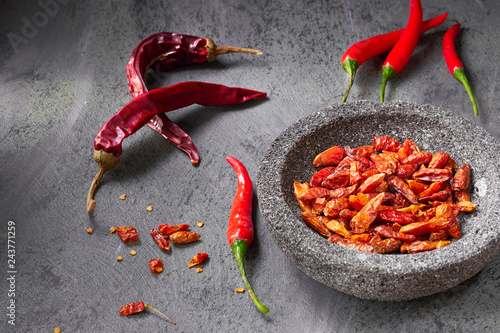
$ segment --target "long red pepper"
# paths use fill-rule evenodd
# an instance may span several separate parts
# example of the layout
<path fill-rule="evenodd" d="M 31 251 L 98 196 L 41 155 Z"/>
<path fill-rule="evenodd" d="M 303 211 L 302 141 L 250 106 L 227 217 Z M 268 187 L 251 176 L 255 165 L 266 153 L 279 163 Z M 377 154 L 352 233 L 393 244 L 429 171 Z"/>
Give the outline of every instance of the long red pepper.
<path fill-rule="evenodd" d="M 370 59 L 383 53 L 390 51 L 396 43 L 405 29 L 401 29 L 387 33 L 374 36 L 356 43 L 349 47 L 342 57 L 341 60 L 342 66 L 349 76 L 349 83 L 346 91 L 341 102 L 344 103 L 347 99 L 353 83 L 357 69 L 365 62 Z M 429 30 L 442 24 L 447 17 L 447 12 L 441 15 L 430 19 L 423 22 L 421 27 L 420 34 L 422 34 Z"/>
<path fill-rule="evenodd" d="M 383 66 L 383 80 L 381 90 L 381 101 L 384 102 L 385 89 L 387 81 L 399 74 L 409 61 L 416 46 L 419 38 L 422 24 L 422 9 L 420 0 L 410 0 L 410 13 L 407 25 L 396 44 L 390 52 Z"/>
<path fill-rule="evenodd" d="M 149 91 L 144 81 L 144 76 L 148 69 L 153 68 L 164 71 L 181 67 L 193 64 L 200 64 L 207 61 L 214 61 L 218 55 L 229 53 L 240 53 L 263 54 L 259 51 L 251 49 L 226 46 L 221 47 L 216 45 L 209 37 L 202 38 L 194 36 L 167 32 L 161 32 L 150 36 L 139 43 L 129 59 L 126 68 L 129 90 L 131 94 L 134 98 L 141 94 Z M 188 154 L 192 163 L 196 165 L 199 161 L 199 154 L 194 144 L 189 136 L 163 113 L 158 113 L 146 124 L 159 133 Z"/>
<path fill-rule="evenodd" d="M 239 161 L 232 157 L 227 157 L 226 159 L 236 172 L 237 178 L 237 191 L 233 201 L 230 213 L 227 232 L 228 241 L 232 248 L 241 275 L 251 297 L 254 303 L 262 313 L 266 313 L 270 310 L 261 303 L 255 294 L 246 276 L 243 260 L 249 246 L 253 240 L 252 204 L 253 188 L 252 182 L 244 165 Z"/>
<path fill-rule="evenodd" d="M 121 144 L 123 139 L 134 133 L 148 122 L 154 115 L 174 110 L 194 104 L 209 106 L 228 105 L 242 103 L 251 99 L 262 99 L 266 97 L 266 93 L 257 91 L 201 82 L 183 82 L 172 86 L 156 89 L 138 96 L 131 101 L 119 111 L 101 128 L 94 141 L 94 159 L 99 166 L 99 170 L 93 180 L 88 193 L 87 202 L 87 212 L 92 213 L 96 203 L 93 199 L 94 193 L 105 172 L 113 168 L 118 163 L 122 150 Z"/>
<path fill-rule="evenodd" d="M 450 73 L 465 86 L 465 88 L 472 102 L 475 115 L 478 116 L 478 111 L 476 102 L 469 84 L 465 74 L 464 67 L 456 52 L 454 43 L 457 36 L 459 32 L 461 25 L 459 22 L 447 30 L 443 38 L 442 52 Z"/>

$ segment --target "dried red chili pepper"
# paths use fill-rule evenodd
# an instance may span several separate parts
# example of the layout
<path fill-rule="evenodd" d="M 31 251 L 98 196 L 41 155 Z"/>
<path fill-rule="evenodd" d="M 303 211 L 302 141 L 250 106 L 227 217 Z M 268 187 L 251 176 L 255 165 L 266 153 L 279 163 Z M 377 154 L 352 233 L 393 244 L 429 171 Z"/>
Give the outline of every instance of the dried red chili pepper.
<path fill-rule="evenodd" d="M 447 164 L 450 159 L 450 158 L 449 154 L 442 152 L 438 152 L 433 155 L 433 156 L 427 167 L 430 168 L 435 168 L 437 169 L 442 168 Z"/>
<path fill-rule="evenodd" d="M 463 84 L 472 102 L 475 115 L 478 116 L 478 111 L 476 102 L 464 71 L 464 67 L 462 62 L 458 56 L 456 52 L 454 43 L 457 36 L 459 32 L 461 24 L 457 23 L 447 30 L 443 37 L 443 42 L 442 49 L 443 55 L 450 73 L 459 81 Z"/>
<path fill-rule="evenodd" d="M 401 71 L 409 61 L 416 46 L 419 38 L 422 25 L 422 9 L 420 0 L 410 0 L 410 13 L 407 25 L 397 42 L 390 52 L 383 66 L 383 78 L 381 92 L 381 102 L 384 102 L 385 93 L 385 89 L 387 82 L 401 72 Z"/>
<path fill-rule="evenodd" d="M 163 271 L 163 260 L 161 259 L 151 259 L 149 262 L 149 266 L 151 270 L 154 274 L 161 274 Z"/>
<path fill-rule="evenodd" d="M 245 284 L 254 303 L 262 313 L 266 313 L 270 310 L 261 303 L 255 294 L 246 276 L 243 259 L 246 254 L 248 247 L 253 241 L 252 203 L 253 191 L 253 185 L 250 177 L 244 165 L 239 161 L 232 157 L 225 158 L 235 171 L 237 178 L 237 190 L 231 208 L 228 224 L 227 235 L 228 241 L 231 246 L 237 262 L 238 268 Z"/>
<path fill-rule="evenodd" d="M 423 169 L 415 172 L 412 177 L 416 180 L 422 181 L 433 182 L 444 182 L 449 181 L 452 177 L 452 173 L 450 170 L 444 169 L 434 169 L 426 168 L 428 169 Z"/>
<path fill-rule="evenodd" d="M 199 253 L 196 255 L 190 260 L 188 264 L 188 268 L 191 268 L 196 266 L 200 264 L 209 258 L 209 255 L 206 253 Z"/>
<path fill-rule="evenodd" d="M 394 152 L 398 152 L 399 150 L 402 146 L 400 142 L 393 138 L 387 136 L 383 136 L 381 137 L 375 137 L 373 141 L 373 145 L 376 150 L 380 151 L 384 151 L 386 150 Z"/>
<path fill-rule="evenodd" d="M 452 190 L 454 191 L 458 191 L 467 190 L 470 180 L 470 168 L 469 164 L 466 163 L 458 169 L 457 170 L 454 177 L 453 176 L 452 185 Z"/>
<path fill-rule="evenodd" d="M 391 50 L 398 41 L 405 29 L 401 29 L 395 31 L 374 36 L 356 43 L 349 47 L 342 57 L 341 60 L 342 66 L 349 76 L 349 83 L 346 91 L 342 99 L 342 103 L 346 101 L 354 80 L 357 69 L 366 61 L 374 57 L 382 54 Z M 437 17 L 424 21 L 421 26 L 420 35 L 431 29 L 443 23 L 447 16 L 447 12 Z"/>
<path fill-rule="evenodd" d="M 158 228 L 158 229 L 164 236 L 168 236 L 178 231 L 184 231 L 190 228 L 188 224 L 171 225 L 165 224 L 160 224 Z"/>
<path fill-rule="evenodd" d="M 200 238 L 199 234 L 195 232 L 185 231 L 178 231 L 169 235 L 169 238 L 172 243 L 177 244 L 186 244 L 191 243 L 196 241 Z"/>
<path fill-rule="evenodd" d="M 309 186 L 312 187 L 319 187 L 326 177 L 327 177 L 335 171 L 335 167 L 331 166 L 330 167 L 326 167 L 314 173 L 309 182 Z"/>
<path fill-rule="evenodd" d="M 94 141 L 94 159 L 99 166 L 99 170 L 93 180 L 88 193 L 87 202 L 87 212 L 92 213 L 96 203 L 93 199 L 94 193 L 105 172 L 113 168 L 118 163 L 122 150 L 121 144 L 123 139 L 134 133 L 150 120 L 154 115 L 170 111 L 194 104 L 198 104 L 206 106 L 227 105 L 241 103 L 256 98 L 261 99 L 266 97 L 266 93 L 250 90 L 200 82 L 183 82 L 172 86 L 156 89 L 140 95 L 132 100 L 113 116 L 100 130 Z"/>
<path fill-rule="evenodd" d="M 396 191 L 400 193 L 410 201 L 410 203 L 414 204 L 418 204 L 418 199 L 414 192 L 411 190 L 408 184 L 398 177 L 393 175 L 393 176 L 389 177 L 389 185 L 395 189 Z"/>
<path fill-rule="evenodd" d="M 149 69 L 154 67 L 159 70 L 168 70 L 194 64 L 199 64 L 214 61 L 218 55 L 229 53 L 240 53 L 263 54 L 259 51 L 245 48 L 225 47 L 216 46 L 212 39 L 168 32 L 162 32 L 152 35 L 141 41 L 132 54 L 127 64 L 126 68 L 129 90 L 133 98 L 149 91 L 144 81 L 144 75 Z M 199 157 L 198 152 L 190 137 L 164 114 L 160 113 L 152 117 L 148 122 L 147 125 L 175 144 L 179 148 L 185 151 L 189 156 L 193 164 L 198 163 Z"/>
<path fill-rule="evenodd" d="M 311 204 L 307 204 L 299 198 L 310 188 L 308 183 L 301 183 L 297 181 L 294 181 L 294 194 L 300 207 L 301 207 L 302 211 L 311 212 L 312 209 Z"/>
<path fill-rule="evenodd" d="M 169 251 L 171 247 L 166 237 L 155 229 L 154 228 L 150 230 L 150 233 L 153 238 L 159 247 L 164 250 Z"/>
<path fill-rule="evenodd" d="M 133 314 L 142 312 L 146 309 L 148 308 L 156 312 L 161 315 L 167 319 L 173 324 L 175 325 L 175 322 L 174 322 L 168 317 L 150 305 L 146 303 L 142 302 L 135 302 L 127 304 L 120 308 L 119 313 L 120 315 L 127 316 Z"/>
<path fill-rule="evenodd" d="M 339 146 L 334 146 L 317 155 L 314 159 L 313 162 L 313 166 L 318 167 L 334 166 L 339 164 L 341 160 L 345 157 L 345 152 L 343 148 Z"/>
<path fill-rule="evenodd" d="M 372 199 L 365 205 L 363 207 L 351 220 L 350 223 L 353 233 L 361 233 L 365 232 L 368 228 L 374 221 L 378 214 L 384 195 L 385 194 L 381 193 Z"/>
<path fill-rule="evenodd" d="M 130 241 L 135 241 L 137 240 L 139 235 L 138 236 L 137 230 L 133 227 L 131 226 L 127 228 L 128 227 L 123 226 L 119 226 L 115 229 L 117 233 L 124 243 L 126 243 Z"/>

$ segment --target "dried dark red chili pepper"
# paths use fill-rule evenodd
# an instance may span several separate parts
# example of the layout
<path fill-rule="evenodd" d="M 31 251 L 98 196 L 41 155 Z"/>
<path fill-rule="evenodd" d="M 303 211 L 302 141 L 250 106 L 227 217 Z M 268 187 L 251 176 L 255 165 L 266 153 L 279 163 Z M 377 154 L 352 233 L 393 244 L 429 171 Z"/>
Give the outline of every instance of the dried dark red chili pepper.
<path fill-rule="evenodd" d="M 254 303 L 262 313 L 266 313 L 270 310 L 261 303 L 255 294 L 246 276 L 243 260 L 249 246 L 253 240 L 252 204 L 253 186 L 251 179 L 244 165 L 239 161 L 232 157 L 225 158 L 233 168 L 237 177 L 237 190 L 231 208 L 228 224 L 227 235 L 228 241 L 231 246 L 235 256 L 239 271 Z"/>
<path fill-rule="evenodd" d="M 349 83 L 346 91 L 343 97 L 342 102 L 346 101 L 349 93 L 354 81 L 355 75 L 357 70 L 363 63 L 372 58 L 391 50 L 398 41 L 405 29 L 401 29 L 396 31 L 374 36 L 370 38 L 360 41 L 350 46 L 341 59 L 342 66 L 349 76 Z M 447 16 L 447 12 L 437 17 L 424 21 L 419 34 L 422 34 L 431 29 L 438 26 L 444 22 Z"/>
<path fill-rule="evenodd" d="M 152 35 L 141 41 L 132 54 L 128 62 L 126 68 L 129 88 L 131 94 L 134 98 L 141 94 L 146 93 L 148 89 L 144 81 L 144 76 L 148 69 L 153 68 L 163 71 L 186 66 L 188 65 L 214 61 L 218 55 L 230 53 L 241 53 L 262 54 L 260 51 L 244 48 L 229 47 L 229 46 L 220 47 L 215 44 L 212 39 L 168 32 L 162 32 Z M 191 139 L 184 131 L 173 122 L 163 113 L 159 113 L 151 118 L 148 122 L 147 125 L 162 135 L 188 154 L 192 163 L 196 164 L 199 160 L 198 152 Z"/>
<path fill-rule="evenodd" d="M 384 63 L 383 70 L 383 80 L 381 90 L 381 102 L 384 102 L 385 93 L 385 89 L 387 82 L 401 72 L 401 71 L 409 61 L 416 46 L 419 38 L 422 24 L 422 9 L 420 0 L 410 0 L 410 13 L 407 25 L 404 31 L 401 35 L 396 44 L 392 49 Z"/>
<path fill-rule="evenodd" d="M 459 32 L 461 24 L 457 23 L 447 30 L 443 37 L 443 42 L 442 49 L 443 55 L 450 73 L 459 81 L 463 84 L 468 94 L 473 105 L 474 112 L 477 117 L 478 113 L 477 105 L 470 86 L 466 77 L 463 64 L 456 52 L 454 43 L 457 36 Z"/>
<path fill-rule="evenodd" d="M 142 312 L 146 309 L 148 308 L 156 312 L 161 315 L 167 319 L 172 323 L 175 325 L 175 322 L 155 308 L 148 304 L 143 302 L 135 302 L 127 304 L 120 308 L 119 313 L 120 315 L 127 316 L 133 314 Z"/>
<path fill-rule="evenodd" d="M 172 86 L 156 89 L 138 96 L 131 101 L 113 116 L 100 130 L 94 141 L 94 159 L 99 166 L 99 170 L 92 182 L 87 199 L 87 212 L 92 213 L 96 203 L 93 199 L 94 193 L 105 172 L 113 168 L 118 163 L 122 150 L 121 144 L 123 139 L 134 133 L 150 120 L 154 115 L 174 110 L 194 104 L 198 104 L 206 106 L 227 105 L 242 103 L 254 98 L 261 99 L 266 97 L 266 93 L 241 88 L 227 87 L 222 85 L 199 82 L 183 82 Z"/>

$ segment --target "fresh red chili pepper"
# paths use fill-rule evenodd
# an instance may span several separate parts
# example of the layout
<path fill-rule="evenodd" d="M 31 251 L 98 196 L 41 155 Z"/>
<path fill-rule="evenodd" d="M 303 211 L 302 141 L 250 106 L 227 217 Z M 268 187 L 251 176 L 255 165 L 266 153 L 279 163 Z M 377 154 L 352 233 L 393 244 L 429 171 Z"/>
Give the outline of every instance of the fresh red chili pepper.
<path fill-rule="evenodd" d="M 131 101 L 113 116 L 100 130 L 94 141 L 94 159 L 99 166 L 99 170 L 92 182 L 87 199 L 87 212 L 92 213 L 96 203 L 93 199 L 94 193 L 105 172 L 113 168 L 118 163 L 122 150 L 121 142 L 125 138 L 134 133 L 150 120 L 154 115 L 174 110 L 194 104 L 198 104 L 206 106 L 227 105 L 241 103 L 254 98 L 262 99 L 266 97 L 266 93 L 241 88 L 227 87 L 222 85 L 199 82 L 183 82 L 172 86 L 156 89 L 138 96 Z"/>
<path fill-rule="evenodd" d="M 133 98 L 148 91 L 148 89 L 144 81 L 144 74 L 152 67 L 159 70 L 168 70 L 194 64 L 200 64 L 207 61 L 214 61 L 218 55 L 229 53 L 243 53 L 262 54 L 260 51 L 243 48 L 238 48 L 226 46 L 222 47 L 216 46 L 212 39 L 174 33 L 168 32 L 162 32 L 152 35 L 141 41 L 132 54 L 126 66 L 129 90 Z M 195 164 L 199 162 L 199 157 L 198 152 L 191 139 L 185 132 L 164 114 L 161 113 L 154 116 L 147 124 L 150 127 L 162 135 L 188 154 L 192 163 Z"/>
<path fill-rule="evenodd" d="M 391 50 L 398 41 L 405 29 L 401 29 L 387 33 L 374 36 L 356 43 L 349 47 L 342 57 L 341 60 L 342 66 L 349 76 L 349 83 L 346 91 L 343 97 L 342 102 L 346 101 L 354 80 L 357 69 L 365 62 L 370 59 Z M 425 21 L 422 24 L 420 34 L 422 34 L 429 30 L 438 26 L 444 22 L 447 16 L 447 12 L 441 15 Z"/>
<path fill-rule="evenodd" d="M 419 38 L 422 25 L 422 9 L 420 0 L 410 0 L 410 13 L 408 22 L 406 28 L 389 54 L 383 66 L 383 80 L 381 90 L 381 102 L 384 102 L 385 93 L 385 89 L 387 82 L 398 74 L 399 74 L 409 61 L 416 46 Z"/>
<path fill-rule="evenodd" d="M 477 105 L 470 86 L 466 77 L 463 64 L 457 55 L 454 43 L 457 36 L 459 32 L 461 24 L 457 23 L 447 30 L 443 38 L 442 52 L 448 68 L 451 74 L 459 81 L 464 85 L 467 92 L 472 102 L 475 115 L 478 116 L 478 112 Z"/>
<path fill-rule="evenodd" d="M 228 222 L 227 237 L 228 241 L 231 246 L 236 259 L 239 271 L 254 303 L 262 313 L 266 313 L 270 310 L 261 303 L 255 294 L 246 276 L 243 259 L 246 254 L 248 247 L 253 241 L 252 203 L 253 189 L 253 185 L 250 177 L 244 165 L 239 161 L 232 157 L 225 158 L 233 168 L 237 177 L 237 190 L 232 205 Z"/>
<path fill-rule="evenodd" d="M 175 322 L 174 322 L 169 318 L 158 310 L 146 303 L 142 302 L 135 302 L 127 304 L 120 308 L 119 313 L 120 315 L 127 316 L 133 314 L 142 312 L 147 308 L 148 308 L 156 312 L 161 315 L 167 319 L 172 323 L 175 325 Z"/>

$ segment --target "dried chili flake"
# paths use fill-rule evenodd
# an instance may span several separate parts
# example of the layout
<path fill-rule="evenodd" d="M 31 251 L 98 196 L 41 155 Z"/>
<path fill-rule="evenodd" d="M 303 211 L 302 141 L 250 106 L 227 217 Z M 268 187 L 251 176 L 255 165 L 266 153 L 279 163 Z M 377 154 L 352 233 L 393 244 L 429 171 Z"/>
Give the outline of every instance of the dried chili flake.
<path fill-rule="evenodd" d="M 137 231 L 134 227 L 130 226 L 128 228 L 124 226 L 120 226 L 116 228 L 116 231 L 124 243 L 126 243 L 130 241 L 135 241 L 137 240 L 139 235 L 138 235 Z"/>
<path fill-rule="evenodd" d="M 151 259 L 149 262 L 149 267 L 154 274 L 161 274 L 163 271 L 163 260 L 161 259 Z"/>
<path fill-rule="evenodd" d="M 188 268 L 191 268 L 196 266 L 200 264 L 209 258 L 209 255 L 206 253 L 199 253 L 196 255 L 190 260 L 188 264 Z"/>

